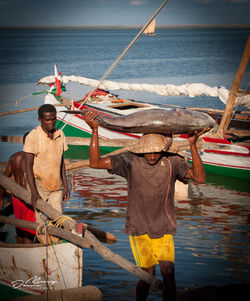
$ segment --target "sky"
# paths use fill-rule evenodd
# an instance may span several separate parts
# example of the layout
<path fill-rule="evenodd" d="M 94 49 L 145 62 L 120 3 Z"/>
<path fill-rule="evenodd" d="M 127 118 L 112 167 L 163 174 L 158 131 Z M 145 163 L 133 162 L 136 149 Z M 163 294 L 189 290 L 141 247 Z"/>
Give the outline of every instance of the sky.
<path fill-rule="evenodd" d="M 99 26 L 140 26 L 145 24 L 165 0 L 0 0 L 0 26 Z M 250 25 L 250 0 L 169 0 L 160 12 L 156 20 L 156 24 L 161 26 L 176 25 Z"/>

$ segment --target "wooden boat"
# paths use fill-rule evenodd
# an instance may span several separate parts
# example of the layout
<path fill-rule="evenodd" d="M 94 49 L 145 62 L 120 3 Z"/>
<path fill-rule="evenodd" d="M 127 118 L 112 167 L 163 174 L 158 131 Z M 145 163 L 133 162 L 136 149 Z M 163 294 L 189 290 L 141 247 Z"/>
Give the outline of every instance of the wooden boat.
<path fill-rule="evenodd" d="M 204 164 L 206 171 L 213 173 L 242 178 L 250 178 L 250 149 L 248 146 L 231 144 L 228 139 L 211 138 L 205 137 L 203 139 L 207 146 L 200 154 Z M 87 107 L 91 109 L 96 110 L 101 114 L 116 115 L 126 115 L 138 111 L 151 109 L 155 108 L 168 109 L 168 108 L 156 105 L 129 100 L 116 98 L 111 94 L 107 92 L 107 94 L 98 98 L 96 94 L 86 105 L 76 101 L 73 101 L 70 107 L 71 109 L 83 109 Z M 91 130 L 85 122 L 83 117 L 79 115 L 71 115 L 61 112 L 66 108 L 70 108 L 66 105 L 61 107 L 57 107 L 57 127 L 63 129 L 66 136 L 83 137 L 87 138 L 91 137 Z M 110 130 L 100 127 L 99 134 L 99 138 L 112 139 L 135 139 L 140 137 L 140 135 L 131 133 L 124 133 Z M 61 101 L 51 93 L 48 93 L 45 98 L 45 103 L 57 104 Z M 109 147 L 102 147 L 103 153 L 107 153 L 116 149 L 115 147 Z M 242 119 L 242 122 L 249 125 L 250 121 Z M 186 152 L 188 159 L 191 160 L 190 152 Z M 185 139 L 187 137 L 183 136 L 178 138 L 178 140 Z"/>
<path fill-rule="evenodd" d="M 39 243 L 29 244 L 19 244 L 15 243 L 15 226 L 3 224 L 0 229 L 1 233 L 0 252 L 0 278 L 1 294 L 7 293 L 9 298 L 12 294 L 18 296 L 28 294 L 44 294 L 48 291 L 54 291 L 69 288 L 78 288 L 82 287 L 82 249 L 72 244 L 65 241 L 56 244 L 50 245 L 46 247 Z M 6 208 L 1 211 L 1 215 L 6 215 Z"/>
<path fill-rule="evenodd" d="M 58 78 L 56 69 L 55 76 L 51 76 L 41 79 L 38 83 L 49 85 L 59 81 L 64 84 L 70 81 L 77 82 L 84 85 L 94 86 L 95 88 L 85 99 L 82 103 L 73 101 L 70 108 L 72 110 L 77 110 L 85 108 L 85 102 L 91 100 L 92 95 L 97 89 L 110 90 L 124 89 L 125 90 L 135 90 L 153 92 L 166 96 L 174 95 L 172 96 L 184 95 L 193 97 L 203 95 L 214 97 L 219 97 L 226 105 L 220 124 L 220 137 L 215 137 L 203 138 L 203 141 L 210 143 L 208 147 L 205 146 L 204 150 L 201 154 L 201 158 L 207 171 L 218 174 L 242 178 L 250 178 L 250 148 L 247 146 L 233 144 L 226 139 L 225 132 L 232 120 L 232 114 L 235 103 L 242 104 L 250 108 L 249 92 L 243 95 L 239 91 L 239 86 L 250 56 L 250 39 L 249 37 L 231 90 L 229 91 L 225 88 L 220 86 L 216 87 L 212 87 L 202 84 L 188 84 L 180 86 L 168 85 L 129 84 L 127 83 L 117 83 L 101 80 L 99 82 L 91 79 L 72 76 L 66 76 Z M 145 110 L 160 107 L 150 104 L 117 99 L 113 100 L 109 98 L 98 102 L 94 101 L 88 103 L 88 107 L 103 114 L 116 115 L 124 115 L 135 112 L 139 110 Z M 91 137 L 91 130 L 85 122 L 83 117 L 78 115 L 68 115 L 62 112 L 65 108 L 57 108 L 58 112 L 58 119 L 57 126 L 63 130 L 66 136 Z M 118 139 L 138 138 L 138 135 L 123 133 L 100 128 L 99 135 L 100 138 Z M 54 94 L 61 94 L 50 90 L 45 97 L 45 102 L 53 104 L 57 104 L 61 100 Z M 240 120 L 249 130 L 249 114 Z M 187 151 L 187 155 L 190 161 L 191 159 L 190 155 Z"/>
<path fill-rule="evenodd" d="M 206 170 L 212 173 L 242 178 L 250 178 L 250 150 L 248 145 L 238 145 L 230 142 L 225 135 L 230 122 L 234 122 L 236 118 L 232 118 L 234 104 L 246 106 L 249 110 L 250 106 L 249 91 L 242 93 L 239 89 L 240 82 L 246 68 L 250 54 L 250 38 L 249 38 L 238 70 L 231 90 L 227 90 L 225 87 L 219 86 L 213 87 L 200 83 L 187 84 L 178 86 L 172 85 L 161 85 L 118 83 L 104 80 L 113 69 L 118 62 L 118 59 L 110 68 L 110 69 L 100 81 L 73 75 L 69 76 L 62 76 L 57 73 L 57 68 L 55 68 L 55 74 L 39 80 L 38 84 L 51 85 L 50 90 L 46 91 L 45 103 L 50 103 L 54 105 L 62 105 L 57 110 L 57 127 L 62 129 L 67 137 L 91 137 L 91 130 L 85 122 L 83 117 L 78 115 L 70 115 L 63 112 L 66 109 L 77 110 L 86 108 L 86 104 L 90 109 L 97 110 L 100 114 L 117 115 L 126 115 L 138 111 L 156 108 L 167 110 L 168 108 L 156 105 L 115 98 L 107 92 L 107 95 L 102 95 L 104 99 L 96 101 L 93 94 L 99 87 L 102 91 L 109 90 L 115 90 L 144 91 L 158 94 L 164 96 L 176 96 L 183 95 L 191 97 L 205 95 L 209 97 L 217 97 L 225 103 L 226 107 L 221 120 L 219 130 L 219 137 L 204 137 L 202 142 L 206 142 L 204 149 L 200 154 Z M 78 83 L 87 86 L 95 87 L 93 91 L 82 101 L 70 101 L 67 105 L 64 98 L 59 95 L 65 90 L 65 86 L 69 81 Z M 99 138 L 114 139 L 135 139 L 141 137 L 132 133 L 125 133 L 109 130 L 101 127 L 99 133 Z M 249 114 L 237 114 L 237 121 L 246 128 L 249 129 Z M 115 149 L 116 147 L 105 146 L 101 148 L 105 154 Z M 215 110 L 209 109 L 207 112 L 217 119 L 218 114 L 214 114 Z M 132 44 L 132 42 L 123 52 L 119 59 L 123 56 Z M 191 160 L 188 151 L 186 156 Z M 245 135 L 250 136 L 249 130 L 248 131 Z M 185 139 L 185 137 L 181 137 L 180 139 Z"/>

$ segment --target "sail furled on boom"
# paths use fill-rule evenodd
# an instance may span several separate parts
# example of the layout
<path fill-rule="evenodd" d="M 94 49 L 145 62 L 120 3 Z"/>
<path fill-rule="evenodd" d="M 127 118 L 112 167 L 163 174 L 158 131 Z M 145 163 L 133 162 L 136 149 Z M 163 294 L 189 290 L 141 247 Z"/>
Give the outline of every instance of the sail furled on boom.
<path fill-rule="evenodd" d="M 201 83 L 188 83 L 181 85 L 175 85 L 169 84 L 163 85 L 140 83 L 128 83 L 109 81 L 105 80 L 107 81 L 103 81 L 99 88 L 105 90 L 116 90 L 139 91 L 143 91 L 151 93 L 155 93 L 161 96 L 179 96 L 184 95 L 190 97 L 205 96 L 214 97 L 218 97 L 225 105 L 229 97 L 230 90 L 229 90 L 222 86 L 211 87 L 205 84 Z M 93 79 L 77 76 L 72 75 L 70 76 L 63 76 L 59 78 L 63 84 L 67 84 L 69 82 L 75 82 L 87 86 L 96 87 L 98 81 Z M 242 93 L 242 94 L 238 96 L 235 105 L 241 105 L 245 107 L 250 109 L 250 95 Z M 55 80 L 53 75 L 42 78 L 39 80 L 38 84 L 50 85 Z"/>

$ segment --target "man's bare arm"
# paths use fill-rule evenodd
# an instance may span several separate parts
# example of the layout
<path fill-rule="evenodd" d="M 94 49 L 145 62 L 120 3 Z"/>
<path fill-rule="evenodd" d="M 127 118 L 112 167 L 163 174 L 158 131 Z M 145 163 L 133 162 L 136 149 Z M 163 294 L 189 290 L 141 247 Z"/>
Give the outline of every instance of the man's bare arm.
<path fill-rule="evenodd" d="M 8 177 L 12 177 L 11 176 L 13 173 L 11 161 L 12 161 L 12 156 L 11 156 L 8 161 L 6 168 L 5 167 L 4 175 Z M 4 194 L 4 190 L 1 186 L 0 188 L 0 209 L 2 209 L 4 200 L 3 199 Z"/>
<path fill-rule="evenodd" d="M 193 134 L 189 136 L 190 150 L 191 150 L 192 160 L 193 164 L 191 169 L 188 170 L 185 176 L 185 178 L 190 179 L 198 183 L 204 183 L 206 178 L 205 173 L 204 167 L 200 157 L 198 151 L 196 144 L 198 137 L 205 133 L 205 132 L 209 130 L 207 128 L 198 133 L 196 132 Z"/>
<path fill-rule="evenodd" d="M 33 207 L 36 208 L 37 200 L 40 196 L 38 192 L 36 187 L 34 175 L 33 170 L 34 158 L 34 154 L 25 152 L 24 154 L 25 164 L 26 178 L 30 188 L 32 196 L 31 200 L 32 204 Z"/>
<path fill-rule="evenodd" d="M 61 174 L 63 185 L 63 201 L 67 201 L 69 199 L 70 195 L 69 186 L 68 188 L 68 183 L 66 175 L 66 170 L 65 165 L 64 158 L 62 155 L 62 163 Z"/>
<path fill-rule="evenodd" d="M 95 119 L 98 115 L 98 113 L 94 111 L 88 110 L 85 116 L 85 120 L 92 130 L 92 135 L 89 150 L 89 154 L 90 166 L 93 168 L 103 169 L 107 169 L 111 170 L 112 169 L 110 157 L 102 158 L 100 156 L 99 144 L 98 135 L 98 123 Z"/>

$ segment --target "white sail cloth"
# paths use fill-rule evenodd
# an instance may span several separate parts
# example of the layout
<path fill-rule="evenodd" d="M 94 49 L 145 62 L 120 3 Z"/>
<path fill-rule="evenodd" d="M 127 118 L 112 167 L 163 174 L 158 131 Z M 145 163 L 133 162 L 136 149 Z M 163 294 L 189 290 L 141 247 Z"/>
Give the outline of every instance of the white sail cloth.
<path fill-rule="evenodd" d="M 106 90 L 116 90 L 139 91 L 144 91 L 157 94 L 163 96 L 177 96 L 184 95 L 189 97 L 202 96 L 218 97 L 225 105 L 229 97 L 229 90 L 222 86 L 215 87 L 211 87 L 205 84 L 201 83 L 197 83 L 178 85 L 165 85 L 143 84 L 126 83 L 110 81 L 104 81 L 98 88 Z M 72 76 L 63 76 L 58 79 L 64 84 L 66 84 L 70 81 L 79 83 L 83 85 L 95 87 L 99 84 L 98 80 L 91 79 L 89 78 L 71 75 Z M 235 105 L 241 105 L 246 107 L 250 109 L 250 95 L 237 96 L 236 100 Z M 43 78 L 39 80 L 38 84 L 46 84 L 48 85 L 55 82 L 55 77 L 52 75 Z"/>

